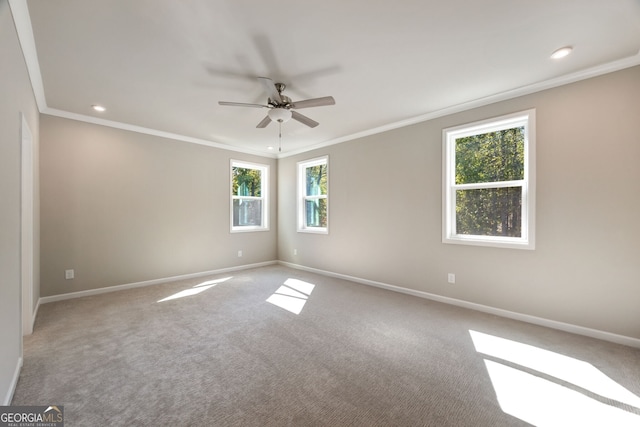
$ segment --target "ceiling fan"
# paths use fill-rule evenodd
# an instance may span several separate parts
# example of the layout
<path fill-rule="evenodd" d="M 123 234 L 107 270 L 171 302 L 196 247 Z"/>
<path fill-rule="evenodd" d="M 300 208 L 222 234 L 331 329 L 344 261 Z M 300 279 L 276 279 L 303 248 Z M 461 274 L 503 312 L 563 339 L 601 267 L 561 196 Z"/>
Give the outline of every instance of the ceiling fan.
<path fill-rule="evenodd" d="M 330 105 L 334 105 L 335 101 L 333 97 L 329 96 L 292 102 L 291 99 L 282 93 L 286 87 L 284 83 L 274 83 L 271 79 L 263 77 L 257 77 L 268 96 L 267 104 L 240 103 L 236 102 L 219 101 L 219 105 L 260 108 L 269 108 L 267 116 L 257 124 L 256 128 L 264 128 L 272 121 L 282 123 L 287 121 L 292 118 L 301 123 L 312 128 L 316 127 L 319 123 L 295 111 L 298 109 Z"/>

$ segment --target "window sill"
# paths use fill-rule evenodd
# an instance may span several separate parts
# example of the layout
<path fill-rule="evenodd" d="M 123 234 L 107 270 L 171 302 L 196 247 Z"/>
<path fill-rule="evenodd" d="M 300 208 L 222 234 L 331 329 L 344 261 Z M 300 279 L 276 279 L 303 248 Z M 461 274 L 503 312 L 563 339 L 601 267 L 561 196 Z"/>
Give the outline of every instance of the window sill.
<path fill-rule="evenodd" d="M 442 242 L 446 244 L 452 244 L 474 246 L 494 247 L 510 249 L 531 250 L 535 250 L 535 246 L 534 242 L 528 240 L 520 239 L 502 238 L 498 237 L 492 238 L 487 238 L 487 236 L 454 236 L 452 237 L 443 237 Z"/>
<path fill-rule="evenodd" d="M 256 232 L 269 231 L 268 227 L 246 227 L 241 228 L 233 228 L 229 231 L 232 233 L 237 233 Z"/>
<path fill-rule="evenodd" d="M 301 233 L 320 234 L 328 234 L 328 229 L 326 228 L 320 228 L 316 229 L 310 228 L 304 228 L 300 229 L 300 228 L 296 231 Z"/>

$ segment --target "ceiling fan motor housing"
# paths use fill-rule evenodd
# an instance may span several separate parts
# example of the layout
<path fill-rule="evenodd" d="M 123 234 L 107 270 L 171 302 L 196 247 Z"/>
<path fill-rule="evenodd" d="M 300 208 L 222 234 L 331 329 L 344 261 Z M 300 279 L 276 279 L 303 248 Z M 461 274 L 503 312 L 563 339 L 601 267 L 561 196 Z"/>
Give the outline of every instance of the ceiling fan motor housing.
<path fill-rule="evenodd" d="M 280 100 L 268 98 L 268 104 L 276 108 L 287 108 L 287 109 L 291 107 L 291 99 L 287 96 L 282 94 L 286 87 L 286 85 L 282 83 L 275 83 L 274 85 L 278 93 Z"/>

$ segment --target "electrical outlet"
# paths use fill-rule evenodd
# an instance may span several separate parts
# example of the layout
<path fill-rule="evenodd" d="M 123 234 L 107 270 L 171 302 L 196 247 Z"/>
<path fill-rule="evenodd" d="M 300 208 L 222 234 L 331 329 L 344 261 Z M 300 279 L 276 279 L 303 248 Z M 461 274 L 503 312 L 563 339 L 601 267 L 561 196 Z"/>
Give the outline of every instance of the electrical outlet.
<path fill-rule="evenodd" d="M 242 250 L 238 250 L 238 257 L 242 257 L 243 256 L 243 252 Z"/>
<path fill-rule="evenodd" d="M 296 254 L 297 256 L 298 251 L 297 253 L 297 249 L 294 249 L 293 252 L 294 257 Z"/>
<path fill-rule="evenodd" d="M 452 273 L 448 273 L 448 283 L 453 284 L 455 284 L 455 274 Z"/>
<path fill-rule="evenodd" d="M 74 270 L 72 269 L 67 269 L 69 270 L 65 270 L 65 279 L 68 280 L 74 279 Z"/>

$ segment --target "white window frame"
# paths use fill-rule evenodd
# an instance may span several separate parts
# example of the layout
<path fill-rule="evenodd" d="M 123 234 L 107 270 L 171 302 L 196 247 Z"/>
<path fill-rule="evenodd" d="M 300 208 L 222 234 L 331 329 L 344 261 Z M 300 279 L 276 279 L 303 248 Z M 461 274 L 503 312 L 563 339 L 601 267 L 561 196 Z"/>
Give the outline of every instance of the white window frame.
<path fill-rule="evenodd" d="M 298 177 L 297 194 L 298 226 L 297 231 L 301 232 L 321 234 L 328 234 L 329 230 L 329 161 L 328 156 L 323 156 L 312 159 L 298 162 L 297 165 L 297 179 Z M 306 169 L 310 167 L 318 166 L 325 165 L 327 176 L 327 195 L 322 195 L 310 196 L 306 194 Z M 327 227 L 309 227 L 306 222 L 305 207 L 305 202 L 310 199 L 326 199 L 327 213 Z"/>
<path fill-rule="evenodd" d="M 443 243 L 510 248 L 535 250 L 535 109 L 528 110 L 459 126 L 443 129 L 443 210 L 442 239 Z M 495 182 L 462 184 L 455 184 L 455 142 L 457 138 L 513 128 L 524 125 L 524 176 L 523 180 Z M 456 190 L 465 190 L 509 187 L 522 187 L 521 237 L 471 235 L 464 235 L 456 233 Z"/>
<path fill-rule="evenodd" d="M 269 231 L 269 165 L 249 162 L 231 159 L 230 163 L 229 174 L 230 179 L 229 186 L 231 195 L 230 202 L 230 222 L 231 232 L 244 232 L 265 231 Z M 238 167 L 248 169 L 255 169 L 261 171 L 261 186 L 260 197 L 250 196 L 240 196 L 233 194 L 233 167 Z M 262 200 L 261 226 L 250 225 L 240 226 L 234 226 L 233 219 L 234 214 L 233 209 L 234 205 L 233 203 L 235 199 L 258 200 Z"/>

